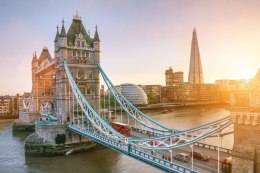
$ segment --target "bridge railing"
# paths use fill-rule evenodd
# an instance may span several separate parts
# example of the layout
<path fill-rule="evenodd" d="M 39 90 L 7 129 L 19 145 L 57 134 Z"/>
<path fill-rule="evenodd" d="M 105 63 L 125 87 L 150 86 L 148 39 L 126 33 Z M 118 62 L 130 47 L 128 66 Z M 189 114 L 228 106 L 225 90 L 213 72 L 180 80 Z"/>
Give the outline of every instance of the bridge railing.
<path fill-rule="evenodd" d="M 147 135 L 154 136 L 162 136 L 162 134 L 157 133 L 141 129 L 134 127 L 132 127 L 132 129 L 133 131 Z M 194 145 L 199 147 L 208 149 L 217 151 L 218 149 L 218 147 L 213 145 L 203 143 L 195 142 Z M 231 154 L 232 150 L 230 149 L 225 148 L 221 147 L 219 147 L 219 150 L 222 152 L 226 153 Z"/>
<path fill-rule="evenodd" d="M 214 145 L 207 144 L 196 142 L 195 141 L 194 145 L 199 147 L 208 149 L 218 151 L 218 146 L 214 146 Z M 222 152 L 230 154 L 232 153 L 232 150 L 230 149 L 225 148 L 221 147 L 219 147 L 219 151 Z"/>
<path fill-rule="evenodd" d="M 197 171 L 193 170 L 193 171 L 189 168 L 187 168 L 183 166 L 173 163 L 164 159 L 159 158 L 155 156 L 139 150 L 131 148 L 130 150 L 130 154 L 135 157 L 139 159 L 145 160 L 147 162 L 153 165 L 157 165 L 157 166 L 162 168 L 163 169 L 167 168 L 168 169 L 172 170 L 176 172 L 183 173 L 198 173 Z"/>
<path fill-rule="evenodd" d="M 114 141 L 106 137 L 101 135 L 102 134 L 96 134 L 91 131 L 92 130 L 87 130 L 80 128 L 82 127 L 78 127 L 74 125 L 72 125 L 71 124 L 67 127 L 71 130 L 75 132 L 80 134 L 81 135 L 91 139 L 106 146 L 111 147 L 111 146 L 116 148 L 120 150 L 120 151 L 124 151 L 127 152 L 128 150 L 128 146 L 125 144 Z"/>
<path fill-rule="evenodd" d="M 160 134 L 158 133 L 145 130 L 134 127 L 132 127 L 132 130 L 136 132 L 142 133 L 143 134 L 147 134 L 149 137 L 149 135 L 152 136 L 161 136 L 164 134 Z"/>
<path fill-rule="evenodd" d="M 184 173 L 198 173 L 197 171 L 193 171 L 189 168 L 187 168 L 181 165 L 175 164 L 177 163 L 172 163 L 169 161 L 150 154 L 144 151 L 141 151 L 141 149 L 138 149 L 134 146 L 130 144 L 127 144 L 112 140 L 100 134 L 96 134 L 92 131 L 83 129 L 80 127 L 75 126 L 70 124 L 69 129 L 96 142 L 123 153 L 127 155 L 129 155 L 142 161 L 146 163 L 152 164 L 157 166 L 164 170 L 175 171 L 173 172 Z"/>

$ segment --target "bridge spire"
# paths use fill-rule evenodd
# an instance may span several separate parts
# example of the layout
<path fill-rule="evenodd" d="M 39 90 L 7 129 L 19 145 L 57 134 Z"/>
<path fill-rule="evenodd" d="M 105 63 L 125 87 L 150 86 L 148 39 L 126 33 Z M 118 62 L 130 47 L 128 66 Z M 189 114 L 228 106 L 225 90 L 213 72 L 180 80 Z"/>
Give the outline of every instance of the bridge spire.
<path fill-rule="evenodd" d="M 61 32 L 59 36 L 60 37 L 67 37 L 67 36 L 64 25 L 64 18 L 62 21 L 62 25 Z"/>
<path fill-rule="evenodd" d="M 57 28 L 56 26 L 57 30 L 54 42 L 58 42 L 59 34 L 59 26 L 57 24 Z"/>
<path fill-rule="evenodd" d="M 100 41 L 97 29 L 98 29 L 97 25 L 96 24 L 95 30 L 94 41 L 99 42 L 100 42 Z"/>

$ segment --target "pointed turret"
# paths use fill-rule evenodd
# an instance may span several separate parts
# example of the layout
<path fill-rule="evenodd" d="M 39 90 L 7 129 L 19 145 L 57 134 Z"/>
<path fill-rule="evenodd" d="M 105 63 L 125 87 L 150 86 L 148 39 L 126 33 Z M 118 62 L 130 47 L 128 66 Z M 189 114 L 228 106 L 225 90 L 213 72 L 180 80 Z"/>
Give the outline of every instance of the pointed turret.
<path fill-rule="evenodd" d="M 56 26 L 57 30 L 54 42 L 56 42 L 54 43 L 58 42 L 59 34 L 59 29 L 58 31 L 59 28 L 57 24 L 57 28 Z"/>
<path fill-rule="evenodd" d="M 193 33 L 191 47 L 190 62 L 189 77 L 188 81 L 194 84 L 200 84 L 204 83 L 203 77 L 203 73 L 202 68 L 200 54 L 199 49 L 197 35 L 196 30 L 194 27 Z"/>
<path fill-rule="evenodd" d="M 97 29 L 98 28 L 96 24 L 96 27 L 94 28 L 96 28 L 94 37 L 94 41 L 99 42 L 100 42 L 100 41 Z"/>
<path fill-rule="evenodd" d="M 67 36 L 64 25 L 64 20 L 62 20 L 62 25 L 61 32 L 59 36 L 60 37 L 67 37 Z"/>
<path fill-rule="evenodd" d="M 87 33 L 85 28 L 82 22 L 81 18 L 78 14 L 78 12 L 73 18 L 72 24 L 71 25 L 67 33 L 67 42 L 68 46 L 76 46 L 75 41 L 77 36 L 79 36 L 79 34 L 82 34 L 88 45 L 92 45 L 93 39 L 91 39 L 88 33 Z"/>
<path fill-rule="evenodd" d="M 35 51 L 33 54 L 32 62 L 33 61 L 37 60 L 37 56 Z"/>
<path fill-rule="evenodd" d="M 32 64 L 38 61 L 37 57 L 36 52 L 33 53 Z"/>
<path fill-rule="evenodd" d="M 42 50 L 41 54 L 38 61 L 38 63 L 40 66 L 42 62 L 51 61 L 52 59 L 52 58 L 49 52 L 47 47 L 45 46 Z"/>

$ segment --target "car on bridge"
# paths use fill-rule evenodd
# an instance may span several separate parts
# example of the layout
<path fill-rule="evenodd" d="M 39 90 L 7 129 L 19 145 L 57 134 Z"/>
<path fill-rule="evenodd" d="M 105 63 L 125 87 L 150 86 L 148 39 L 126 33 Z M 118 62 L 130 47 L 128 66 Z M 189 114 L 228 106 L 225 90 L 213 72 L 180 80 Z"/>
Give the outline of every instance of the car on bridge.
<path fill-rule="evenodd" d="M 190 161 L 190 156 L 188 154 L 184 153 L 179 153 L 173 156 L 174 161 L 175 160 L 177 160 L 185 163 Z"/>
<path fill-rule="evenodd" d="M 207 161 L 211 158 L 202 152 L 198 150 L 194 150 L 196 151 L 193 151 L 193 157 L 200 160 Z M 190 154 L 191 158 L 192 156 L 192 151 Z"/>

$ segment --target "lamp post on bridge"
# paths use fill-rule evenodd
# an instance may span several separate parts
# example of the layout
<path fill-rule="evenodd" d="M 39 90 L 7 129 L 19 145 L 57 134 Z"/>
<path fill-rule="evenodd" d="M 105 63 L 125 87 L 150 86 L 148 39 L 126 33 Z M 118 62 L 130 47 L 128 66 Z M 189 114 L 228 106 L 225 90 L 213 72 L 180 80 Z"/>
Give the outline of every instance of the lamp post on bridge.
<path fill-rule="evenodd" d="M 190 146 L 191 147 L 192 155 L 192 173 L 194 168 L 193 159 L 193 149 L 194 147 L 192 143 Z"/>
<path fill-rule="evenodd" d="M 220 172 L 220 162 L 219 164 L 220 157 L 220 153 L 219 148 L 220 150 L 219 146 L 220 148 L 220 132 L 218 132 L 218 173 Z"/>
<path fill-rule="evenodd" d="M 170 160 L 172 164 L 172 149 L 169 150 L 170 154 Z M 170 144 L 172 147 L 172 137 L 170 137 Z"/>
<path fill-rule="evenodd" d="M 169 149 L 170 155 L 170 161 L 172 164 L 172 149 Z"/>

